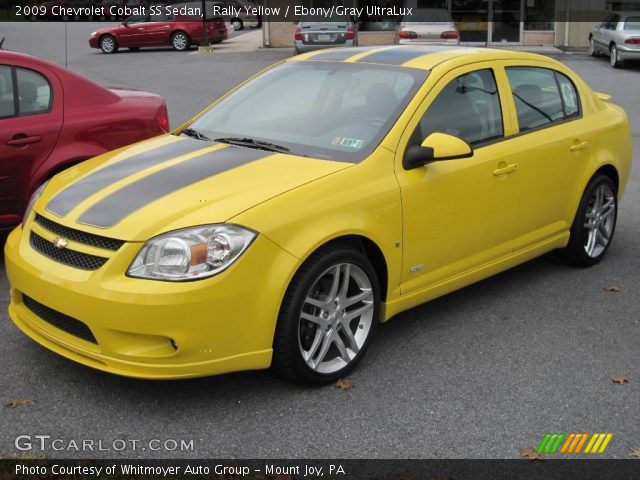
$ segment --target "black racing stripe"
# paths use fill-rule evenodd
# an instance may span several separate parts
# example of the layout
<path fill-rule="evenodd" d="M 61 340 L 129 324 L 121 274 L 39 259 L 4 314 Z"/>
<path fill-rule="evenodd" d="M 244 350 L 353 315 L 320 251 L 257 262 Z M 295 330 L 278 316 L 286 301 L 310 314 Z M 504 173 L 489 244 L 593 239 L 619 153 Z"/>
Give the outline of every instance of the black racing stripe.
<path fill-rule="evenodd" d="M 338 61 L 343 61 L 351 57 L 366 51 L 373 51 L 377 48 L 367 47 L 354 47 L 352 48 L 348 47 L 346 48 L 338 48 L 320 52 L 319 53 L 308 58 L 308 60 Z"/>
<path fill-rule="evenodd" d="M 180 138 L 180 139 L 124 159 L 92 173 L 70 185 L 47 203 L 46 210 L 61 217 L 66 215 L 79 204 L 95 193 L 133 174 L 177 157 L 211 146 L 211 144 L 188 138 Z"/>
<path fill-rule="evenodd" d="M 391 65 L 401 65 L 408 61 L 412 60 L 419 57 L 427 55 L 434 52 L 421 47 L 400 47 L 396 48 L 388 49 L 373 53 L 358 60 L 359 63 L 371 63 Z"/>
<path fill-rule="evenodd" d="M 143 178 L 112 193 L 91 207 L 79 217 L 78 222 L 84 224 L 101 228 L 108 228 L 113 226 L 129 215 L 150 203 L 194 183 L 273 154 L 267 151 L 231 146 L 206 153 L 172 166 Z"/>

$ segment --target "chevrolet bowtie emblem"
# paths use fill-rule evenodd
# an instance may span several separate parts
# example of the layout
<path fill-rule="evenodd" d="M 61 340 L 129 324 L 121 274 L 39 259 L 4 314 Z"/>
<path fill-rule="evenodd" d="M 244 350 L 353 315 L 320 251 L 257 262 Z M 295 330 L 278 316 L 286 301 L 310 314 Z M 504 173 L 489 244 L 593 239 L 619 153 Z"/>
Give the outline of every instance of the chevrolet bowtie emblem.
<path fill-rule="evenodd" d="M 61 237 L 56 237 L 53 242 L 54 246 L 59 249 L 63 249 L 67 247 L 69 243 L 70 242 L 66 239 Z"/>

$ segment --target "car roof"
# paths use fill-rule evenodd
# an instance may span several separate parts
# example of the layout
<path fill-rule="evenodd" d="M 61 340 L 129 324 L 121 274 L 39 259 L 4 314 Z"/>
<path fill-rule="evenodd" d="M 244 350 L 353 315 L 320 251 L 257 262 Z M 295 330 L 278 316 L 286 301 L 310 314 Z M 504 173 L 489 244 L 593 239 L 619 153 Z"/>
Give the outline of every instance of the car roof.
<path fill-rule="evenodd" d="M 305 61 L 340 62 L 387 65 L 431 70 L 442 63 L 452 62 L 462 65 L 476 62 L 502 60 L 516 60 L 543 61 L 558 63 L 546 56 L 525 52 L 496 49 L 469 47 L 433 46 L 397 46 L 358 47 L 336 48 L 316 51 L 289 58 L 289 62 Z"/>

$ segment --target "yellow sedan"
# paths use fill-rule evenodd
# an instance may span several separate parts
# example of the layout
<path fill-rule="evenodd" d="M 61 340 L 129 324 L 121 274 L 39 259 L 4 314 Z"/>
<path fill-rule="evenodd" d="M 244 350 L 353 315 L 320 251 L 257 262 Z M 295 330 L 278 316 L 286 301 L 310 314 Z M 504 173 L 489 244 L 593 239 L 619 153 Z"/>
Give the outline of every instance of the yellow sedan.
<path fill-rule="evenodd" d="M 320 385 L 343 377 L 362 359 L 379 324 L 408 309 L 556 249 L 574 265 L 589 266 L 603 260 L 614 235 L 618 204 L 629 176 L 632 155 L 630 130 L 625 112 L 560 63 L 539 55 L 484 49 L 440 49 L 398 46 L 339 49 L 309 53 L 277 64 L 238 87 L 172 133 L 102 155 L 56 175 L 32 196 L 23 225 L 10 234 L 4 253 L 11 288 L 10 317 L 24 333 L 42 345 L 79 363 L 112 373 L 143 378 L 182 378 L 273 367 L 289 380 Z"/>

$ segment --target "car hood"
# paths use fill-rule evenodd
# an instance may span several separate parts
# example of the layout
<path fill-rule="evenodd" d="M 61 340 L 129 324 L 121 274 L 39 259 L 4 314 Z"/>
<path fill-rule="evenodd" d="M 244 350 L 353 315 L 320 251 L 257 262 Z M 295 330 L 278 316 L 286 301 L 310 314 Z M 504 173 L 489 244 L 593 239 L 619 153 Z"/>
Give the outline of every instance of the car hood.
<path fill-rule="evenodd" d="M 272 198 L 300 186 L 353 165 L 349 163 L 310 158 L 196 140 L 167 134 L 102 155 L 64 171 L 53 178 L 36 205 L 35 211 L 67 227 L 126 241 L 144 241 L 160 233 L 195 225 L 224 222 L 240 213 Z"/>

